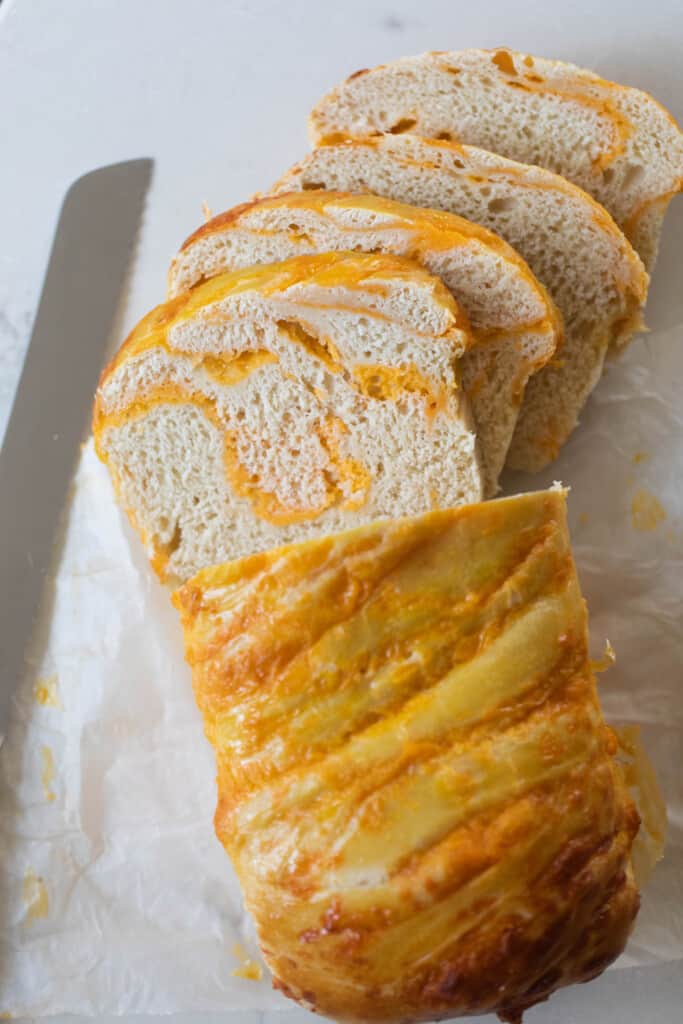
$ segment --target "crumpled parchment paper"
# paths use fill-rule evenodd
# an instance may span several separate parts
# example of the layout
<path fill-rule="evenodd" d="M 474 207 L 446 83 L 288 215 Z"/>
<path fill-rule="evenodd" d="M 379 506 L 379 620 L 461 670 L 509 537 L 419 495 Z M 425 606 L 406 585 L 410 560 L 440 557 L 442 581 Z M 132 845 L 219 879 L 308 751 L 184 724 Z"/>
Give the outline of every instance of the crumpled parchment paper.
<path fill-rule="evenodd" d="M 77 471 L 61 556 L 44 605 L 40 636 L 0 759 L 0 1012 L 31 1016 L 64 1012 L 87 1014 L 274 1009 L 287 1005 L 270 987 L 267 971 L 260 982 L 234 975 L 247 956 L 260 962 L 231 867 L 211 829 L 215 795 L 213 758 L 195 709 L 176 614 L 114 502 L 107 472 L 86 445 Z M 540 488 L 557 479 L 570 486 L 570 525 L 583 588 L 590 609 L 592 648 L 598 659 L 608 637 L 617 653 L 616 666 L 600 676 L 600 693 L 608 721 L 641 724 L 643 744 L 654 764 L 668 805 L 669 833 L 665 856 L 644 890 L 641 914 L 621 966 L 683 960 L 683 415 L 679 395 L 683 371 L 682 325 L 638 339 L 620 362 L 611 364 L 570 443 L 550 470 L 534 478 L 508 478 L 505 491 Z"/>

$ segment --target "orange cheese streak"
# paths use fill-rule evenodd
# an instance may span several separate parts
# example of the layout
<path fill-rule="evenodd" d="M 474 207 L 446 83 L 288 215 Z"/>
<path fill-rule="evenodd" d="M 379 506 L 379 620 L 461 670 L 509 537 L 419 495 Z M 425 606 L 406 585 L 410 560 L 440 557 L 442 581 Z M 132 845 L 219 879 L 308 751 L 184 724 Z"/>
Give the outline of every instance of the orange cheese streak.
<path fill-rule="evenodd" d="M 411 279 L 423 272 L 401 257 L 382 256 L 376 260 L 369 256 L 360 261 L 341 252 L 291 259 L 284 265 L 264 266 L 219 275 L 153 310 L 139 323 L 102 376 L 102 384 L 123 363 L 155 348 L 187 358 L 219 385 L 230 388 L 279 358 L 265 348 L 231 354 L 187 352 L 172 345 L 169 334 L 172 327 L 191 317 L 203 314 L 209 321 L 213 312 L 219 321 L 224 317 L 210 307 L 228 297 L 257 286 L 263 295 L 286 289 L 302 280 L 308 285 L 344 284 L 351 288 L 362 285 L 363 293 L 387 294 L 386 276 Z M 240 464 L 237 432 L 227 428 L 213 399 L 197 390 L 169 383 L 151 387 L 125 408 L 106 412 L 100 396 L 96 401 L 93 424 L 97 452 L 104 462 L 108 462 L 102 439 L 105 431 L 147 414 L 154 406 L 187 402 L 194 403 L 223 434 L 225 473 L 234 493 L 251 501 L 255 515 L 279 526 L 314 519 L 338 502 L 350 510 L 363 506 L 371 486 L 371 475 L 364 465 L 344 453 L 344 425 L 326 409 L 324 393 L 314 392 L 322 412 L 316 434 L 329 459 L 325 471 L 325 498 L 317 508 L 301 508 L 284 505 L 275 494 L 263 490 L 258 479 Z M 436 392 L 428 379 L 414 367 L 359 366 L 352 373 L 344 371 L 333 339 L 320 337 L 297 320 L 282 320 L 277 323 L 294 344 L 301 345 L 333 373 L 343 373 L 347 384 L 366 396 L 383 401 L 398 401 L 417 394 L 425 403 L 429 416 L 444 410 L 447 396 Z M 460 314 L 449 292 L 430 277 L 431 282 L 453 317 L 452 327 Z M 162 576 L 170 551 L 161 548 L 155 552 L 154 564 Z M 383 316 L 371 309 L 367 316 Z"/>
<path fill-rule="evenodd" d="M 393 282 L 428 276 L 432 291 L 451 316 L 448 330 L 463 323 L 464 315 L 446 287 L 405 258 L 383 254 L 374 261 L 369 253 L 360 262 L 351 253 L 333 252 L 291 258 L 281 264 L 266 264 L 223 273 L 202 282 L 190 290 L 156 307 L 137 324 L 117 354 L 104 371 L 101 380 L 105 379 L 120 363 L 153 347 L 169 347 L 168 334 L 172 327 L 201 313 L 214 304 L 254 289 L 267 297 L 282 292 L 285 300 L 287 290 L 299 283 L 315 287 L 340 287 L 382 297 L 388 294 L 387 277 Z M 370 317 L 386 319 L 384 315 L 365 306 L 347 307 Z M 296 296 L 295 301 L 304 306 L 317 307 L 314 302 Z M 219 322 L 227 318 L 218 311 L 215 316 Z M 210 322 L 212 314 L 210 308 L 205 314 Z"/>
<path fill-rule="evenodd" d="M 615 160 L 625 149 L 625 142 L 633 133 L 633 126 L 627 117 L 623 114 L 606 98 L 599 98 L 589 95 L 586 90 L 597 86 L 603 88 L 623 88 L 602 79 L 593 82 L 578 78 L 561 88 L 546 84 L 541 76 L 528 73 L 519 76 L 512 57 L 512 51 L 503 48 L 493 52 L 492 61 L 506 78 L 509 86 L 545 95 L 554 95 L 591 109 L 599 116 L 611 137 L 611 141 L 593 162 L 596 168 L 603 169 Z"/>
<path fill-rule="evenodd" d="M 518 271 L 529 287 L 540 296 L 542 302 L 549 310 L 550 316 L 538 323 L 538 327 L 551 328 L 561 335 L 562 328 L 559 316 L 547 294 L 518 254 L 493 232 L 456 215 L 433 209 L 418 208 L 370 194 L 349 195 L 343 192 L 327 191 L 314 192 L 304 191 L 282 194 L 245 203 L 218 215 L 200 227 L 184 241 L 179 252 L 184 251 L 199 239 L 220 233 L 238 223 L 244 214 L 257 207 L 264 210 L 287 208 L 317 213 L 321 218 L 332 216 L 336 210 L 364 209 L 382 216 L 380 232 L 399 230 L 410 234 L 410 246 L 405 256 L 421 259 L 427 251 L 444 251 L 469 244 L 474 239 L 501 254 L 506 260 L 514 262 Z M 350 235 L 359 231 L 358 227 L 350 226 L 346 227 L 335 220 L 335 228 Z M 249 227 L 250 231 L 267 236 L 268 230 Z M 520 330 L 532 325 L 521 325 Z"/>
<path fill-rule="evenodd" d="M 282 504 L 274 494 L 262 490 L 255 479 L 240 465 L 236 433 L 226 429 L 214 400 L 198 391 L 191 391 L 176 384 L 165 384 L 148 389 L 146 393 L 123 410 L 104 414 L 100 404 L 96 405 L 93 428 L 98 456 L 108 463 L 106 452 L 100 442 L 103 432 L 146 415 L 154 406 L 188 402 L 200 408 L 207 417 L 224 435 L 224 458 L 226 475 L 235 494 L 250 499 L 256 516 L 280 525 L 313 519 L 341 500 L 348 509 L 361 507 L 371 486 L 371 475 L 362 463 L 341 453 L 342 438 L 347 429 L 340 419 L 325 414 L 318 432 L 318 437 L 329 458 L 326 499 L 319 507 L 296 509 Z M 414 367 L 394 368 L 378 365 L 358 366 L 348 381 L 362 393 L 377 400 L 399 401 L 404 397 L 417 394 L 424 399 L 429 415 L 435 415 L 444 410 L 446 394 L 435 393 L 428 380 Z M 266 351 L 243 352 L 233 357 L 205 356 L 198 363 L 213 379 L 225 386 L 233 386 L 261 367 L 278 360 L 275 355 Z M 320 357 L 333 372 L 342 372 L 334 346 L 323 347 L 297 324 L 287 324 L 287 330 L 294 341 L 305 345 L 310 350 L 313 342 L 320 351 Z M 340 486 L 345 482 L 352 483 L 354 496 L 346 500 Z M 167 556 L 161 551 L 158 567 L 165 565 Z M 316 398 L 322 402 L 324 394 Z"/>
<path fill-rule="evenodd" d="M 315 518 L 338 501 L 343 499 L 343 493 L 333 479 L 333 473 L 340 482 L 352 481 L 356 490 L 361 492 L 357 497 L 349 500 L 346 507 L 358 507 L 371 484 L 371 476 L 358 460 L 342 457 L 339 452 L 340 436 L 346 429 L 341 421 L 326 417 L 318 429 L 318 435 L 330 461 L 325 501 L 318 507 L 299 509 L 283 505 L 275 494 L 262 490 L 257 480 L 240 464 L 236 433 L 226 429 L 224 422 L 217 412 L 215 401 L 200 392 L 192 392 L 174 384 L 166 384 L 149 389 L 144 396 L 120 412 L 105 415 L 96 411 L 94 426 L 95 445 L 100 458 L 108 464 L 107 452 L 100 444 L 101 435 L 106 429 L 119 426 L 146 415 L 156 406 L 189 402 L 200 409 L 207 418 L 224 434 L 224 463 L 226 476 L 235 494 L 250 500 L 255 515 L 269 522 L 280 525 L 305 521 Z M 163 577 L 169 553 L 160 549 L 153 563 L 155 570 Z"/>

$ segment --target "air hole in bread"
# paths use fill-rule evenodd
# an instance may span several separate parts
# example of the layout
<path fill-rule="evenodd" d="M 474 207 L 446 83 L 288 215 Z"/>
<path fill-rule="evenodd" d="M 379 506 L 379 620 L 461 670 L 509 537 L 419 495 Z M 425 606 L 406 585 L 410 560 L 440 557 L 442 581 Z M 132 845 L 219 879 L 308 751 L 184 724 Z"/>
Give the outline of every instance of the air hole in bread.
<path fill-rule="evenodd" d="M 614 167 L 606 167 L 603 171 L 603 180 L 605 184 L 609 184 L 613 180 L 615 171 L 614 172 Z"/>
<path fill-rule="evenodd" d="M 302 189 L 306 191 L 317 190 L 324 190 L 325 188 L 324 183 L 314 182 L 302 182 Z"/>
<path fill-rule="evenodd" d="M 438 140 L 447 141 L 451 141 L 453 137 L 449 131 L 443 131 L 438 133 L 435 137 Z"/>
<path fill-rule="evenodd" d="M 516 75 L 517 73 L 515 66 L 509 51 L 503 49 L 495 52 L 491 59 L 493 63 L 497 66 L 499 70 L 507 74 Z"/>
<path fill-rule="evenodd" d="M 516 205 L 516 199 L 512 196 L 502 196 L 491 199 L 488 204 L 488 208 L 491 213 L 502 213 L 510 211 Z"/>
<path fill-rule="evenodd" d="M 400 134 L 409 131 L 417 122 L 416 118 L 402 118 L 389 129 L 390 134 Z"/>
<path fill-rule="evenodd" d="M 638 165 L 629 165 L 626 170 L 622 182 L 622 189 L 628 189 L 634 187 L 640 183 L 645 174 L 644 166 Z"/>

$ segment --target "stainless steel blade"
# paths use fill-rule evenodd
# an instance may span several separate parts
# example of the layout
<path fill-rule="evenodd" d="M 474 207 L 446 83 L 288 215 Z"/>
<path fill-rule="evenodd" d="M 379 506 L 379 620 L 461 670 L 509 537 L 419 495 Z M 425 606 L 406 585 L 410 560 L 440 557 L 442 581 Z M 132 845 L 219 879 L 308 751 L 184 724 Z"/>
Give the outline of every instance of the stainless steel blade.
<path fill-rule="evenodd" d="M 69 189 L 63 204 L 29 346 L 0 457 L 0 743 L 4 734 L 11 696 L 25 672 L 25 659 L 53 551 L 54 541 L 80 445 L 88 425 L 93 397 L 125 281 L 129 260 L 138 230 L 154 163 L 147 158 L 102 167 L 78 179 Z"/>

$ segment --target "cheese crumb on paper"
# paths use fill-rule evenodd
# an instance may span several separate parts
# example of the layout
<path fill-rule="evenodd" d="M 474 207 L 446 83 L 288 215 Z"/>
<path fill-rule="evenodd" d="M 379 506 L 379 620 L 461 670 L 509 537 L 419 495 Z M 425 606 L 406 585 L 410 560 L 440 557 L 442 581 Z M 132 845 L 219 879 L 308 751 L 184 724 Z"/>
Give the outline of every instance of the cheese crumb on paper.
<path fill-rule="evenodd" d="M 53 802 L 57 796 L 51 787 L 55 777 L 55 768 L 53 752 L 49 746 L 43 745 L 41 749 L 42 766 L 41 777 L 45 799 L 49 802 Z"/>
<path fill-rule="evenodd" d="M 43 706 L 56 708 L 63 711 L 63 706 L 60 699 L 58 689 L 58 677 L 56 673 L 50 676 L 42 676 L 37 679 L 34 685 L 33 691 L 34 697 L 37 703 Z"/>
<path fill-rule="evenodd" d="M 26 918 L 28 922 L 47 917 L 49 909 L 49 902 L 47 890 L 43 879 L 34 873 L 31 868 L 27 868 L 23 879 L 22 894 L 24 903 L 27 909 Z"/>
<path fill-rule="evenodd" d="M 604 652 L 601 658 L 590 662 L 591 668 L 594 673 L 598 674 L 606 671 L 616 663 L 616 654 L 614 649 L 608 638 L 606 638 Z"/>
<path fill-rule="evenodd" d="M 253 981 L 260 981 L 264 975 L 261 966 L 254 960 L 250 958 L 248 953 L 240 943 L 235 943 L 232 948 L 232 953 L 240 962 L 239 966 L 235 968 L 231 971 L 231 975 L 237 977 Z"/>
<path fill-rule="evenodd" d="M 656 496 L 644 488 L 640 488 L 633 497 L 631 505 L 631 515 L 633 528 L 642 532 L 652 532 L 667 518 L 667 514 L 662 504 Z"/>

